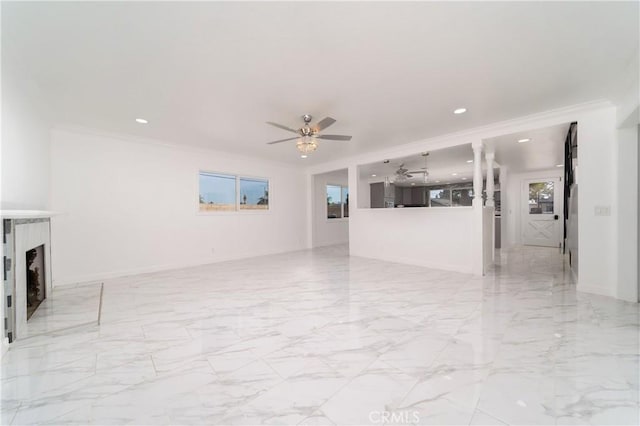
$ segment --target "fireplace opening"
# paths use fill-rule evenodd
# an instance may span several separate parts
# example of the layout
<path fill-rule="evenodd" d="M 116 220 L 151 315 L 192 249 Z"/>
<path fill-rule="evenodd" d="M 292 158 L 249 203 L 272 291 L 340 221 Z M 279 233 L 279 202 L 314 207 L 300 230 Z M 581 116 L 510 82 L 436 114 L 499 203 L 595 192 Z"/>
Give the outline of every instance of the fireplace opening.
<path fill-rule="evenodd" d="M 44 253 L 44 245 L 41 245 L 26 252 L 26 264 L 27 268 L 26 287 L 27 320 L 31 317 L 38 307 L 46 297 Z"/>

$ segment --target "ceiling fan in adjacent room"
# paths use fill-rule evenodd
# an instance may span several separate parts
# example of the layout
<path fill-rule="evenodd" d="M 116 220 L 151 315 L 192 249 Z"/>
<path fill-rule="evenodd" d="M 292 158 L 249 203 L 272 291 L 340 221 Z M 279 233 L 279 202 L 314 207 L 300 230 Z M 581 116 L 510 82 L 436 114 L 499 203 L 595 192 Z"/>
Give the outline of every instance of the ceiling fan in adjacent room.
<path fill-rule="evenodd" d="M 311 125 L 312 115 L 306 114 L 302 116 L 305 124 L 300 129 L 295 129 L 273 122 L 267 122 L 267 124 L 298 134 L 298 136 L 269 142 L 268 144 L 274 144 L 298 139 L 296 145 L 298 149 L 304 156 L 316 150 L 318 145 L 317 139 L 343 141 L 347 141 L 351 140 L 352 136 L 344 135 L 322 135 L 318 133 L 333 124 L 336 120 L 330 117 L 327 117 L 321 120 L 314 125 Z"/>
<path fill-rule="evenodd" d="M 428 179 L 429 174 L 427 170 L 427 158 L 429 154 L 428 152 L 425 152 L 420 155 L 424 158 L 424 166 L 419 170 L 415 170 L 411 171 L 404 167 L 404 162 L 400 164 L 398 168 L 394 173 L 394 182 L 404 182 L 414 177 L 413 175 L 418 174 L 422 174 L 424 183 L 426 183 Z"/>

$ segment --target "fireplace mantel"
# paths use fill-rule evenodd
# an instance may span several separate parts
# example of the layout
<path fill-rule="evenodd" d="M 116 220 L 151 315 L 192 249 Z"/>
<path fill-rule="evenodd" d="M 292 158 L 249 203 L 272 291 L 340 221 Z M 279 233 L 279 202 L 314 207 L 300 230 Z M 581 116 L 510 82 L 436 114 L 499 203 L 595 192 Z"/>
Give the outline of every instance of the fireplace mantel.
<path fill-rule="evenodd" d="M 50 211 L 42 210 L 0 210 L 0 217 L 4 219 L 31 219 L 46 218 L 50 218 L 54 216 L 59 215 L 59 212 Z"/>

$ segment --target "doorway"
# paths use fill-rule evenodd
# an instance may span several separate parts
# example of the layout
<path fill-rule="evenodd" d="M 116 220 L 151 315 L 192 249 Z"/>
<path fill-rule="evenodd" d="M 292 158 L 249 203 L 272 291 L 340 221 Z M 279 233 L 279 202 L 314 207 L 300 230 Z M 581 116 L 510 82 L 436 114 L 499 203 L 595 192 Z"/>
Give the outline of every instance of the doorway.
<path fill-rule="evenodd" d="M 560 177 L 550 178 L 532 179 L 523 181 L 522 190 L 522 240 L 524 245 L 550 247 L 561 247 L 563 238 L 563 205 L 563 194 L 564 190 Z"/>
<path fill-rule="evenodd" d="M 312 247 L 316 247 L 347 244 L 349 240 L 349 218 L 350 214 L 349 203 L 348 169 L 341 169 L 325 173 L 313 175 Z"/>

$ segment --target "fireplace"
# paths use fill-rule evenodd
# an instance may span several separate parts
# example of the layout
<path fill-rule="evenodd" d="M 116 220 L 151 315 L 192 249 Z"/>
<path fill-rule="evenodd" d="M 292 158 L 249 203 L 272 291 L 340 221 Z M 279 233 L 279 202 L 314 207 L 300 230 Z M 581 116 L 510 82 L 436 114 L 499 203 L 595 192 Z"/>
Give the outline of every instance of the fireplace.
<path fill-rule="evenodd" d="M 27 320 L 28 321 L 41 303 L 46 297 L 45 272 L 45 256 L 44 245 L 40 245 L 26 252 L 26 298 Z"/>
<path fill-rule="evenodd" d="M 52 295 L 51 251 L 50 222 L 51 212 L 37 211 L 0 211 L 2 223 L 4 274 L 4 300 L 0 301 L 4 317 L 4 337 L 9 343 L 28 336 L 29 330 L 27 323 L 43 300 Z"/>

